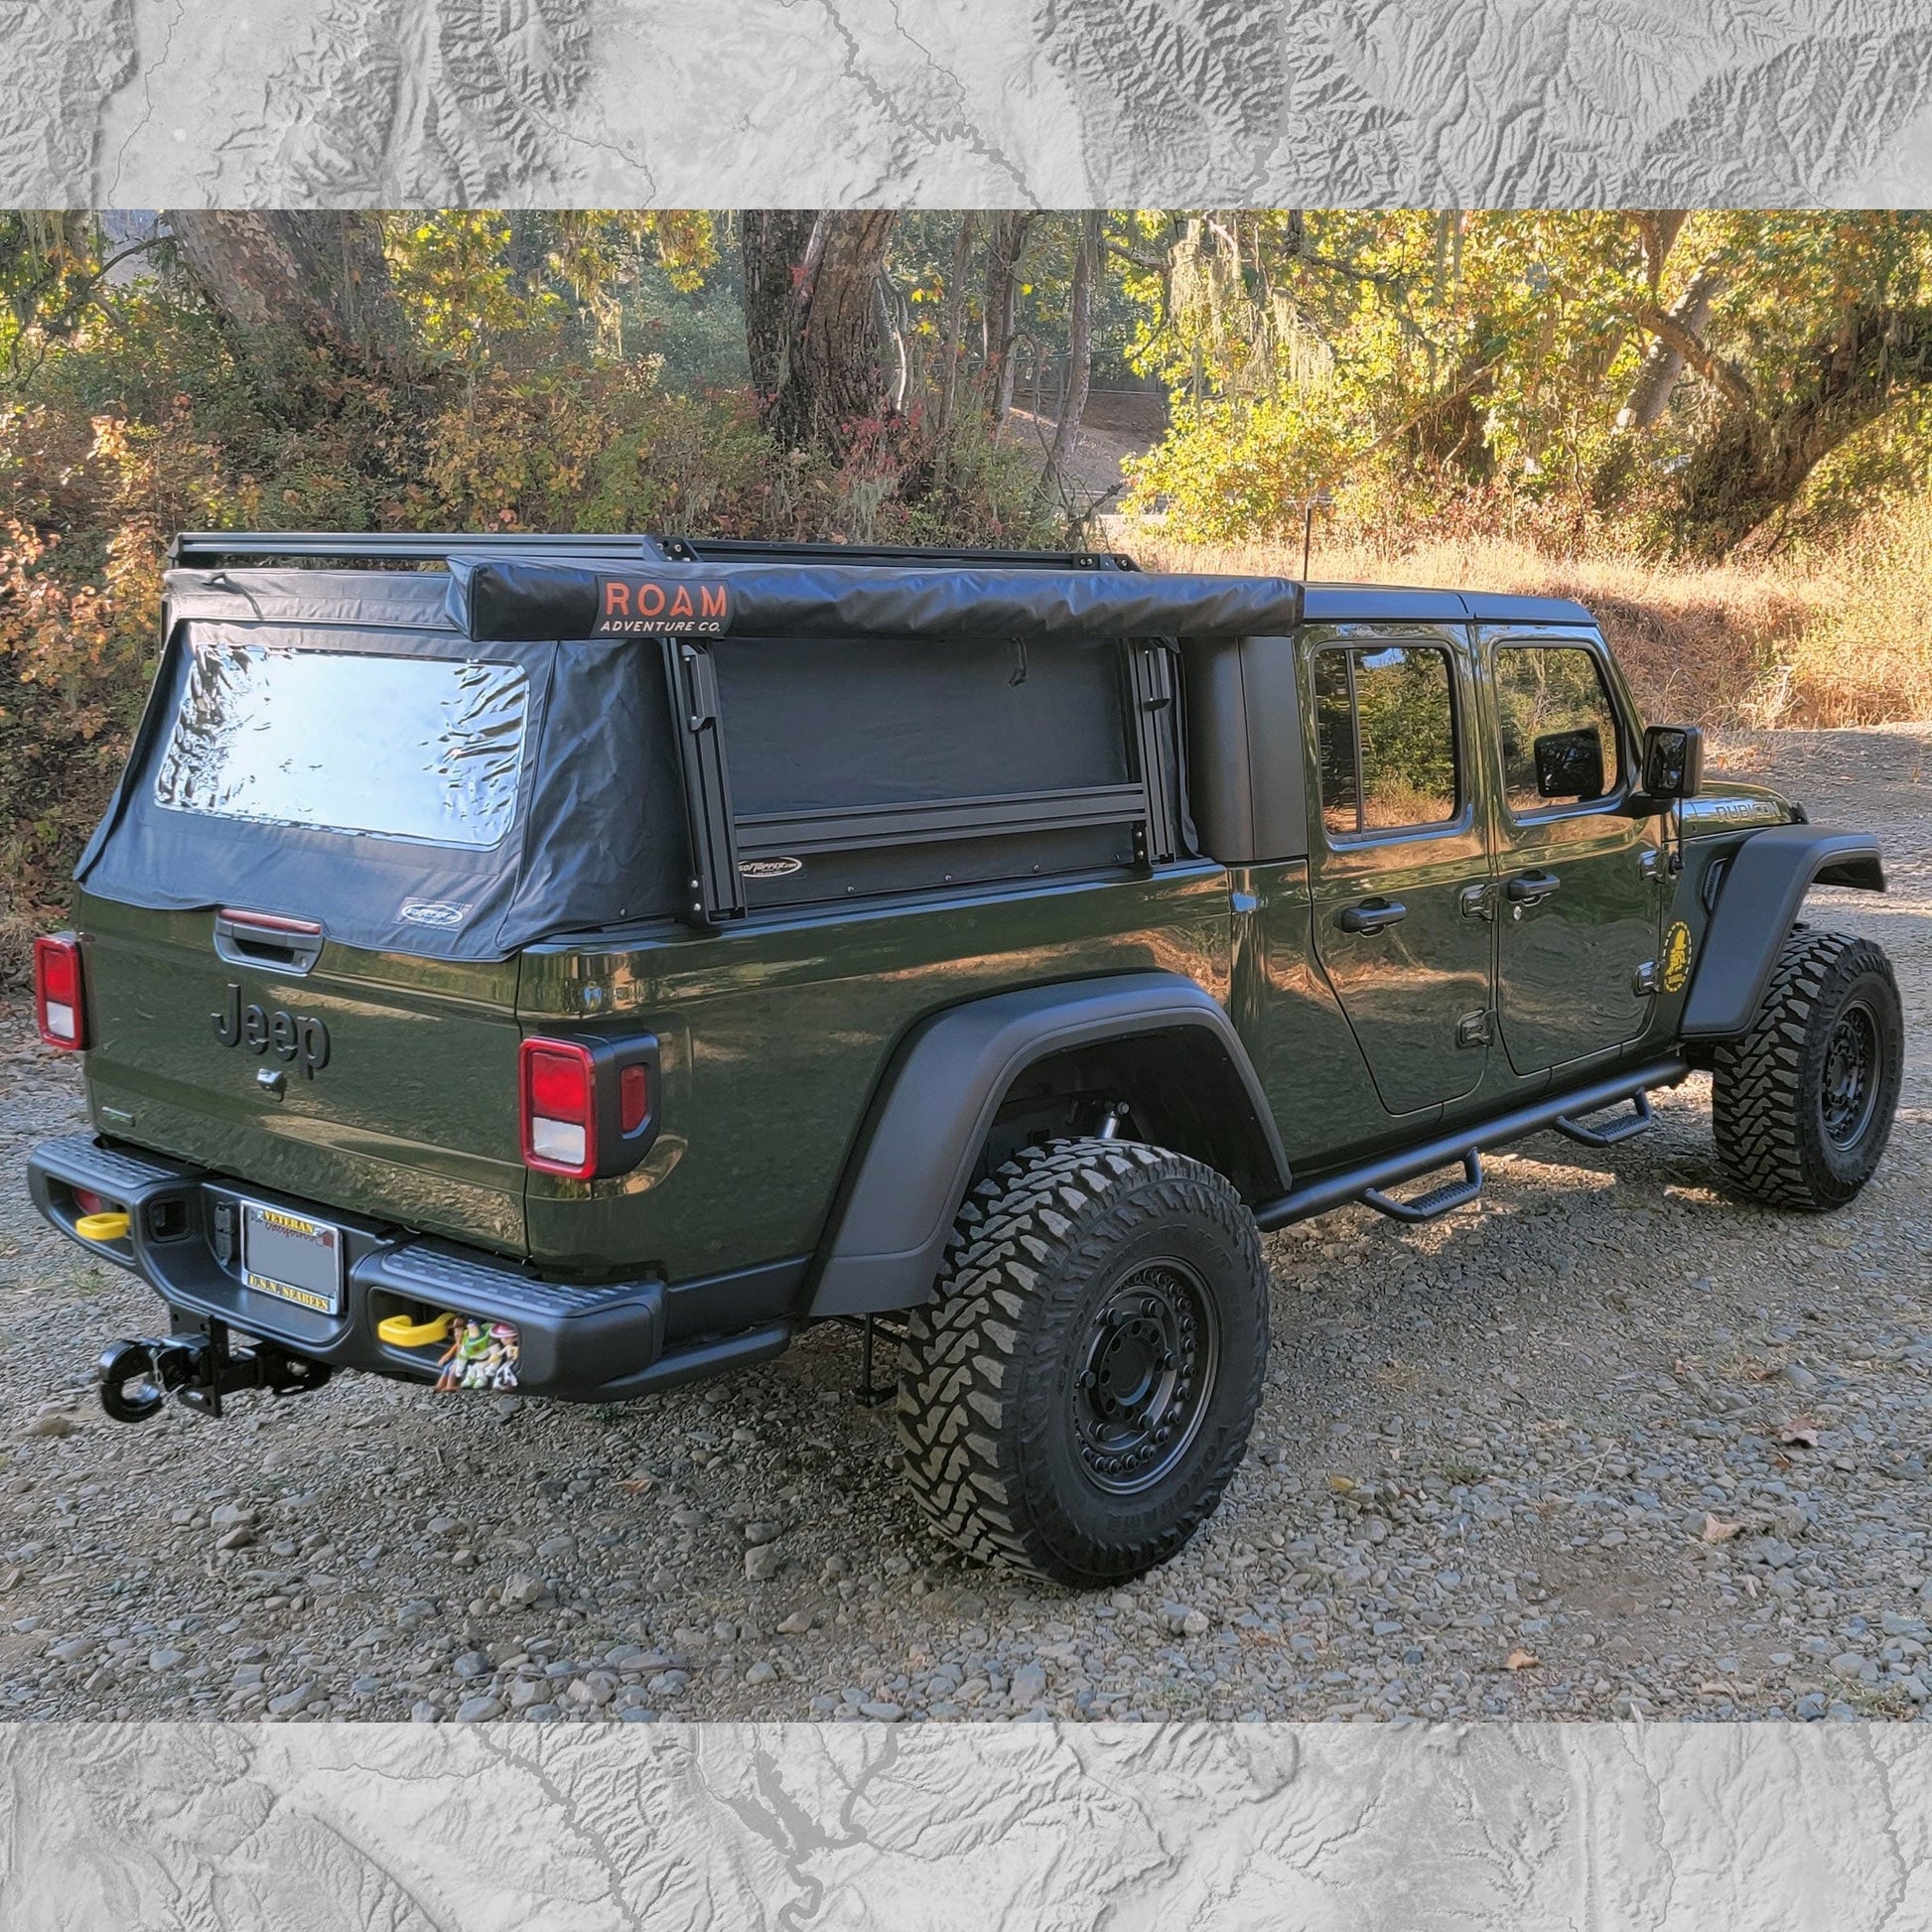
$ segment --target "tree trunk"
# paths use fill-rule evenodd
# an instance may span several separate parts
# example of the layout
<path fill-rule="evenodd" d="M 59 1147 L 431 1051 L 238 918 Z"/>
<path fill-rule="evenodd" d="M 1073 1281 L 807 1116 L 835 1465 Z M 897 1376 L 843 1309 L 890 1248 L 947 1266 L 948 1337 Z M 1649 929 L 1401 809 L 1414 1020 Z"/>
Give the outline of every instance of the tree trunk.
<path fill-rule="evenodd" d="M 792 292 L 811 234 L 814 217 L 810 210 L 747 209 L 740 214 L 748 355 L 753 385 L 764 414 L 783 383 L 788 360 Z"/>
<path fill-rule="evenodd" d="M 1654 313 L 1638 319 L 1653 337 L 1627 400 L 1616 416 L 1616 428 L 1621 431 L 1649 429 L 1660 419 L 1686 364 L 1686 352 L 1707 323 L 1712 305 L 1724 287 L 1723 277 L 1714 264 L 1699 269 L 1676 302 L 1660 317 Z M 1717 358 L 1710 358 L 1707 366 L 1715 370 Z M 1713 376 L 1721 388 L 1723 379 Z"/>
<path fill-rule="evenodd" d="M 1079 441 L 1090 386 L 1093 283 L 1102 239 L 1100 211 L 1088 210 L 1081 214 L 1070 292 L 1069 362 L 1067 381 L 1047 462 L 1047 475 L 1057 485 L 1064 475 L 1064 465 Z"/>
<path fill-rule="evenodd" d="M 950 276 L 947 283 L 936 387 L 935 424 L 935 475 L 943 481 L 949 457 L 964 321 L 965 275 L 976 224 L 975 212 L 964 212 L 955 242 Z"/>
<path fill-rule="evenodd" d="M 983 323 L 985 333 L 982 374 L 987 407 L 997 423 L 1004 423 L 1013 406 L 1015 371 L 1014 349 L 1018 333 L 1019 264 L 1035 215 L 1025 211 L 1000 211 L 990 217 L 985 279 Z"/>
<path fill-rule="evenodd" d="M 394 361 L 402 353 L 404 335 L 383 252 L 378 217 L 359 211 L 173 209 L 166 215 L 183 266 L 217 314 L 243 337 L 289 331 L 350 363 L 380 365 Z"/>
<path fill-rule="evenodd" d="M 1894 308 L 1866 307 L 1848 312 L 1840 326 L 1789 358 L 1790 380 L 1774 401 L 1753 397 L 1733 370 L 1721 363 L 1738 389 L 1713 384 L 1730 404 L 1676 479 L 1680 527 L 1688 549 L 1718 557 L 1736 549 L 1773 513 L 1794 501 L 1817 465 L 1847 440 L 1875 421 L 1911 388 L 1932 386 L 1932 305 Z"/>
<path fill-rule="evenodd" d="M 754 209 L 744 216 L 748 351 L 764 423 L 783 448 L 820 447 L 838 459 L 850 450 L 854 426 L 885 411 L 876 285 L 897 216 L 895 210 L 820 210 L 813 214 Z"/>
<path fill-rule="evenodd" d="M 1659 296 L 1662 276 L 1670 252 L 1688 217 L 1688 211 L 1681 209 L 1654 209 L 1641 211 L 1636 217 L 1639 237 L 1644 254 L 1646 275 L 1653 303 Z"/>

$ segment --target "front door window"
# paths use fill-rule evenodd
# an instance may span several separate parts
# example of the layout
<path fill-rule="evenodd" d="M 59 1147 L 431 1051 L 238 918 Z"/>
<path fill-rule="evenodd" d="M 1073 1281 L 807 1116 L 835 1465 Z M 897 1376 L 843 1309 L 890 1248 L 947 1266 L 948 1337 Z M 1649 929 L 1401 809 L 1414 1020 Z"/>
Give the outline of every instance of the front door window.
<path fill-rule="evenodd" d="M 1498 647 L 1495 658 L 1505 803 L 1512 817 L 1519 818 L 1607 796 L 1619 788 L 1621 772 L 1616 718 L 1594 654 L 1584 647 Z"/>
<path fill-rule="evenodd" d="M 1630 777 L 1628 746 L 1597 650 L 1579 642 L 1498 642 L 1492 656 L 1503 815 L 1499 853 L 1498 1012 L 1501 1037 L 1513 1069 L 1527 1075 L 1615 1047 L 1643 1032 L 1651 1007 L 1645 970 L 1657 949 L 1653 828 L 1619 810 Z"/>

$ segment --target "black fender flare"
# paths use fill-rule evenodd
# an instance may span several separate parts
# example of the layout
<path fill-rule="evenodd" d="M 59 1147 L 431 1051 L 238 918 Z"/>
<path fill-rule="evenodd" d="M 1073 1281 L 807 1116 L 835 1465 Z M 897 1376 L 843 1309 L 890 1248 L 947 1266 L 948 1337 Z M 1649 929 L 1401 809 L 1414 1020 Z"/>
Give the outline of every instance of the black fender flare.
<path fill-rule="evenodd" d="M 1679 1032 L 1685 1040 L 1734 1038 L 1745 1032 L 1762 999 L 1780 952 L 1811 887 L 1822 884 L 1886 891 L 1880 849 L 1874 835 L 1832 831 L 1802 823 L 1765 829 L 1747 836 L 1726 867 L 1683 1011 Z"/>
<path fill-rule="evenodd" d="M 953 1221 L 1003 1097 L 1029 1065 L 1066 1048 L 1148 1034 L 1194 1033 L 1203 1051 L 1222 1055 L 1244 1088 L 1262 1146 L 1284 1192 L 1290 1179 L 1278 1128 L 1247 1052 L 1226 1012 L 1198 984 L 1176 973 L 1145 971 L 1036 986 L 973 1000 L 931 1016 L 913 1029 L 896 1055 L 851 1166 L 824 1241 L 805 1311 L 812 1316 L 852 1315 L 907 1309 L 929 1299 Z"/>

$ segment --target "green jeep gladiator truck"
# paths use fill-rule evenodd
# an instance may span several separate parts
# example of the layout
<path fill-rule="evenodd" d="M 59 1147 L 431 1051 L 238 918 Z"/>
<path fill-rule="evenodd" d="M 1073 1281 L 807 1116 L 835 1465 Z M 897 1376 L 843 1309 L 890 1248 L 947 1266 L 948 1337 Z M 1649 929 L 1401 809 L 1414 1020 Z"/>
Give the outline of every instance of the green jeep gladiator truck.
<path fill-rule="evenodd" d="M 38 943 L 36 1011 L 49 1043 L 83 1055 L 92 1130 L 37 1149 L 30 1187 L 51 1222 L 156 1289 L 167 1331 L 108 1346 L 99 1374 L 108 1413 L 136 1421 L 173 1397 L 213 1415 L 236 1390 L 305 1391 L 339 1369 L 612 1404 L 772 1358 L 810 1321 L 884 1322 L 902 1347 L 896 1416 L 911 1490 L 939 1533 L 970 1555 L 1078 1587 L 1129 1579 L 1173 1555 L 1218 1502 L 1256 1413 L 1270 1326 L 1261 1232 L 1351 1202 L 1418 1223 L 1476 1197 L 1483 1150 L 1547 1129 L 1602 1149 L 1650 1123 L 1649 1092 L 1709 1068 L 1720 1165 L 1737 1192 L 1801 1212 L 1850 1201 L 1881 1157 L 1901 1080 L 1901 1007 L 1880 949 L 1797 922 L 1814 883 L 1884 889 L 1877 843 L 1744 784 L 1704 785 L 1695 728 L 1645 727 L 1590 616 L 1575 604 L 1476 594 L 1141 573 L 1126 557 L 778 546 L 667 538 L 184 535 L 169 574 L 160 670 L 121 784 L 78 867 L 75 929 Z"/>

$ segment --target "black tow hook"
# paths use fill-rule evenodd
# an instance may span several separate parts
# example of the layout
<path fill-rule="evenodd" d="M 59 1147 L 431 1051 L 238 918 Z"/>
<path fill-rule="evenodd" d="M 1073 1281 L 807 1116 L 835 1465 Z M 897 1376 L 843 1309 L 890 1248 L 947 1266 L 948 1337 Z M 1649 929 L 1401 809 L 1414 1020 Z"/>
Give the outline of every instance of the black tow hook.
<path fill-rule="evenodd" d="M 291 1354 L 267 1342 L 239 1352 L 229 1347 L 226 1323 L 210 1322 L 206 1332 L 187 1332 L 159 1338 L 123 1338 L 103 1352 L 97 1368 L 101 1406 L 110 1419 L 135 1424 L 157 1415 L 169 1394 L 194 1411 L 215 1418 L 221 1417 L 223 1395 L 249 1389 L 266 1389 L 277 1397 L 310 1392 L 324 1387 L 333 1372 L 330 1365 Z"/>

